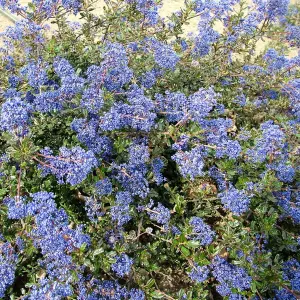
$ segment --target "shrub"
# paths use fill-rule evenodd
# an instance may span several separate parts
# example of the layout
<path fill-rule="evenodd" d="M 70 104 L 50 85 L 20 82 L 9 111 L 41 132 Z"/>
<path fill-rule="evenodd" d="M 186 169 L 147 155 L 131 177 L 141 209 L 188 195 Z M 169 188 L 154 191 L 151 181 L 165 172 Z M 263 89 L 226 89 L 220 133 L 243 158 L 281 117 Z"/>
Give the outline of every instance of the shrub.
<path fill-rule="evenodd" d="M 25 7 L 13 0 L 1 0 L 0 5 L 23 18 L 2 34 L 1 59 L 1 118 L 0 247 L 0 297 L 15 299 L 298 299 L 300 295 L 299 231 L 300 219 L 299 167 L 300 57 L 287 55 L 300 44 L 298 7 L 288 7 L 289 0 L 255 0 L 251 3 L 241 0 L 187 1 L 181 10 L 164 19 L 159 16 L 159 0 L 107 0 L 103 15 L 96 14 L 90 1 L 34 1 Z M 193 18 L 200 18 L 197 32 L 188 36 L 183 28 Z M 272 46 L 259 53 L 256 45 L 265 39 Z M 67 21 L 70 14 L 75 14 L 81 23 Z"/>

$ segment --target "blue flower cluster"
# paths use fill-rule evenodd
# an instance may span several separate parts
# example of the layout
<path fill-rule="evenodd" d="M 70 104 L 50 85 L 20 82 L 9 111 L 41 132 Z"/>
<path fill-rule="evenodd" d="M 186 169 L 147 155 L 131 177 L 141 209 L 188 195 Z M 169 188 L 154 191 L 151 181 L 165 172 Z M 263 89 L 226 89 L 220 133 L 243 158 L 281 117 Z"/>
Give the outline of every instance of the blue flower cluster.
<path fill-rule="evenodd" d="M 164 115 L 169 122 L 178 122 L 187 118 L 188 114 L 188 100 L 186 96 L 182 93 L 176 92 L 172 92 L 172 93 L 167 91 L 164 96 L 160 94 L 156 94 L 155 97 L 157 102 L 157 106 L 159 113 Z"/>
<path fill-rule="evenodd" d="M 188 149 L 190 138 L 188 135 L 184 134 L 182 135 L 181 135 L 177 141 L 172 145 L 172 150 L 177 150 L 177 151 L 181 150 L 183 151 L 188 150 Z"/>
<path fill-rule="evenodd" d="M 295 224 L 300 224 L 300 195 L 299 191 L 292 191 L 289 189 L 285 191 L 275 192 L 274 193 L 275 198 L 278 200 L 278 205 L 283 209 L 282 218 L 291 218 Z"/>
<path fill-rule="evenodd" d="M 192 232 L 189 236 L 189 238 L 194 240 L 198 240 L 202 246 L 206 246 L 212 243 L 213 240 L 216 234 L 215 233 L 211 228 L 209 225 L 205 224 L 203 220 L 199 217 L 192 217 L 189 223 L 192 227 Z"/>
<path fill-rule="evenodd" d="M 36 111 L 44 113 L 49 112 L 62 110 L 64 101 L 64 99 L 58 90 L 49 90 L 36 95 L 37 96 L 32 96 L 34 97 L 33 102 L 34 108 Z"/>
<path fill-rule="evenodd" d="M 120 91 L 125 84 L 129 83 L 133 76 L 133 72 L 128 66 L 128 59 L 126 54 L 126 50 L 124 46 L 118 43 L 111 43 L 106 46 L 105 51 L 103 55 L 103 60 L 100 66 L 91 66 L 87 71 L 87 75 L 88 79 L 92 84 L 93 89 L 95 90 L 95 86 L 104 85 L 107 90 L 112 91 Z"/>
<path fill-rule="evenodd" d="M 222 174 L 218 168 L 214 166 L 210 168 L 208 173 L 211 178 L 217 183 L 218 190 L 220 191 L 224 191 L 226 189 L 227 185 L 226 180 L 225 181 L 226 174 Z"/>
<path fill-rule="evenodd" d="M 300 80 L 298 79 L 293 79 L 283 86 L 283 92 L 288 95 L 289 99 L 290 99 L 291 113 L 295 115 L 298 121 L 300 120 Z"/>
<path fill-rule="evenodd" d="M 75 14 L 77 14 L 82 5 L 81 1 L 77 0 L 63 0 L 65 1 L 54 0 L 43 2 L 41 6 L 41 3 L 37 0 L 33 0 L 33 2 L 38 8 L 39 12 L 44 14 L 48 16 L 48 17 L 56 14 L 60 6 L 62 6 L 65 10 L 70 11 L 71 11 Z"/>
<path fill-rule="evenodd" d="M 75 118 L 71 124 L 71 129 L 77 132 L 77 137 L 79 141 L 95 154 L 99 155 L 103 158 L 108 158 L 112 151 L 112 143 L 110 138 L 102 134 L 101 133 L 99 127 L 99 121 L 97 118 L 83 119 L 85 118 L 79 119 Z"/>
<path fill-rule="evenodd" d="M 42 63 L 42 61 L 38 61 L 37 63 L 33 61 L 30 61 L 26 66 L 22 68 L 21 72 L 22 76 L 27 78 L 28 82 L 29 85 L 33 88 L 37 89 L 44 85 L 48 80 L 47 72 L 48 66 Z"/>
<path fill-rule="evenodd" d="M 164 69 L 174 69 L 179 61 L 179 57 L 173 49 L 169 46 L 168 45 L 161 42 L 154 38 L 149 38 L 146 42 L 149 47 L 154 53 L 154 59 L 158 66 Z"/>
<path fill-rule="evenodd" d="M 206 139 L 208 144 L 215 146 L 216 150 L 216 157 L 219 158 L 226 157 L 226 156 L 230 158 L 235 159 L 240 155 L 241 151 L 241 147 L 238 141 L 230 139 L 228 135 L 228 130 L 233 126 L 233 122 L 231 119 L 215 118 L 217 119 L 206 120 L 202 123 L 205 130 Z"/>
<path fill-rule="evenodd" d="M 286 15 L 288 10 L 289 0 L 255 0 L 254 3 L 258 6 L 258 10 L 266 15 L 268 19 L 272 20 Z"/>
<path fill-rule="evenodd" d="M 0 123 L 2 134 L 0 144 L 0 194 L 5 198 L 0 205 L 0 220 L 5 238 L 0 234 L 0 297 L 22 297 L 26 299 L 135 300 L 156 297 L 183 299 L 218 293 L 227 300 L 250 298 L 258 291 L 266 297 L 277 299 L 296 299 L 300 289 L 300 265 L 298 259 L 300 214 L 298 124 L 300 120 L 300 56 L 286 57 L 285 45 L 300 46 L 300 31 L 296 19 L 287 15 L 288 0 L 254 0 L 250 3 L 237 0 L 185 0 L 185 7 L 170 17 L 170 24 L 158 15 L 160 0 L 125 0 L 107 1 L 103 18 L 93 14 L 93 3 L 77 0 L 35 0 L 27 7 L 22 7 L 18 0 L 0 0 L 0 6 L 25 18 L 1 34 L 0 60 L 2 68 L 0 87 L 1 100 Z M 167 278 L 182 274 L 182 266 L 187 269 L 184 287 L 178 292 L 153 283 L 161 274 Z M 256 41 L 274 33 L 283 46 L 274 41 L 274 49 L 269 49 L 258 55 L 254 54 Z M 183 35 L 183 26 L 194 17 L 200 17 L 196 35 Z M 66 20 L 69 13 L 80 14 L 84 24 L 73 25 Z M 60 31 L 51 37 L 46 23 L 50 23 L 54 17 Z M 278 272 L 265 277 L 271 263 Z M 216 31 L 216 23 L 223 25 Z"/>
<path fill-rule="evenodd" d="M 148 89 L 154 86 L 157 80 L 157 78 L 159 75 L 160 74 L 158 70 L 154 69 L 153 70 L 145 72 L 140 78 L 140 82 L 143 87 Z"/>
<path fill-rule="evenodd" d="M 152 26 L 156 24 L 158 21 L 159 20 L 158 7 L 155 1 L 153 0 L 125 0 L 129 3 L 135 4 L 136 5 L 136 9 L 144 15 L 144 20 L 145 24 Z"/>
<path fill-rule="evenodd" d="M 104 103 L 102 90 L 97 87 L 90 87 L 84 91 L 82 96 L 81 103 L 81 107 L 85 108 L 89 113 L 96 114 L 100 111 Z"/>
<path fill-rule="evenodd" d="M 267 166 L 268 168 L 269 166 L 271 170 L 275 170 L 276 171 L 276 175 L 279 180 L 285 183 L 291 183 L 293 180 L 295 176 L 295 170 L 293 167 L 282 162 L 277 163 L 279 164 L 272 164 Z"/>
<path fill-rule="evenodd" d="M 218 194 L 218 196 L 221 200 L 221 202 L 224 206 L 225 208 L 230 210 L 234 215 L 238 215 L 238 216 L 244 213 L 249 209 L 250 199 L 249 197 L 244 190 L 239 190 L 232 186 L 230 186 L 228 190 L 223 191 L 222 193 Z"/>
<path fill-rule="evenodd" d="M 6 101 L 2 104 L 0 116 L 1 128 L 3 131 L 7 131 L 15 134 L 19 136 L 25 136 L 28 132 L 28 127 L 30 123 L 30 118 L 32 110 L 31 105 L 23 101 L 19 98 L 15 98 Z"/>
<path fill-rule="evenodd" d="M 46 270 L 47 278 L 41 280 L 40 284 L 34 287 L 31 298 L 34 299 L 39 296 L 49 294 L 51 298 L 57 296 L 64 297 L 72 295 L 72 288 L 70 284 L 70 277 L 73 270 L 79 270 L 77 265 L 72 260 L 71 253 L 79 250 L 83 245 L 90 246 L 90 239 L 88 235 L 84 234 L 82 226 L 78 226 L 75 230 L 69 227 L 68 217 L 66 213 L 63 209 L 58 209 L 54 201 L 54 194 L 46 192 L 39 192 L 31 195 L 32 202 L 25 202 L 26 199 L 12 198 L 6 200 L 6 204 L 8 208 L 8 217 L 12 219 L 22 219 L 29 216 L 33 218 L 35 225 L 28 235 L 32 240 L 35 247 L 41 251 L 43 258 L 39 262 L 40 266 Z M 61 283 L 55 288 L 57 280 Z"/>
<path fill-rule="evenodd" d="M 4 298 L 6 289 L 13 284 L 15 277 L 15 273 L 16 265 L 18 258 L 18 256 L 15 251 L 13 247 L 10 243 L 0 241 L 0 276 L 1 280 L 0 285 L 0 298 Z"/>
<path fill-rule="evenodd" d="M 149 192 L 149 183 L 146 177 L 147 173 L 149 170 L 148 166 L 149 156 L 149 149 L 145 141 L 141 141 L 137 140 L 131 145 L 128 150 L 129 154 L 129 158 L 127 163 L 123 163 L 119 165 L 113 164 L 114 176 L 124 189 L 130 193 L 134 196 L 138 196 L 142 198 L 146 198 Z"/>
<path fill-rule="evenodd" d="M 78 184 L 84 180 L 93 168 L 98 166 L 98 162 L 94 155 L 92 151 L 86 151 L 80 147 L 78 146 L 69 149 L 61 146 L 58 157 L 53 155 L 53 151 L 49 148 L 45 148 L 39 153 L 39 158 L 35 158 L 39 163 L 39 167 L 42 171 L 42 175 L 45 176 L 49 174 L 55 175 L 59 183 L 68 183 L 72 185 Z"/>
<path fill-rule="evenodd" d="M 198 283 L 201 283 L 207 279 L 209 274 L 209 268 L 206 266 L 202 266 L 202 267 L 196 264 L 194 264 L 190 273 L 189 274 L 190 279 Z"/>
<path fill-rule="evenodd" d="M 43 44 L 45 40 L 44 35 L 44 31 L 45 27 L 27 19 L 23 19 L 16 22 L 14 26 L 8 26 L 5 31 L 1 35 L 7 48 L 11 51 L 15 50 L 15 41 L 19 41 L 24 50 L 26 54 L 30 54 L 34 47 L 40 48 Z M 4 57 L 7 62 L 7 68 L 12 69 L 15 67 L 15 62 L 12 56 L 9 55 Z M 31 44 L 26 43 L 25 40 L 31 38 Z M 16 3 L 14 0 L 10 3 Z"/>
<path fill-rule="evenodd" d="M 81 1 L 75 0 L 67 0 L 61 1 L 57 0 L 53 0 L 42 2 L 42 3 L 37 0 L 33 0 L 32 2 L 34 6 L 35 6 L 40 17 L 42 16 L 45 17 L 50 18 L 54 16 L 58 13 L 60 7 L 62 6 L 65 10 L 70 11 L 75 14 L 77 14 L 82 5 Z M 1 0 L 0 2 L 0 6 L 9 10 L 14 13 L 20 13 L 24 12 L 28 10 L 29 12 L 29 7 L 23 6 L 21 5 L 20 1 L 16 0 L 13 1 L 9 0 Z"/>
<path fill-rule="evenodd" d="M 164 163 L 162 159 L 160 158 L 155 158 L 152 162 L 152 170 L 154 175 L 154 179 L 157 184 L 158 185 L 159 185 L 163 183 L 165 179 L 163 175 L 162 176 L 162 171 L 164 167 Z"/>
<path fill-rule="evenodd" d="M 106 300 L 124 300 L 128 299 L 133 300 L 145 300 L 145 296 L 144 292 L 138 289 L 134 288 L 128 290 L 120 285 L 117 281 L 110 281 L 108 280 L 100 281 L 96 279 L 93 279 L 87 283 L 91 288 L 90 292 L 85 288 L 80 289 L 80 296 L 77 298 L 80 300 L 86 300 L 84 299 L 93 300 L 97 299 Z"/>
<path fill-rule="evenodd" d="M 247 273 L 245 269 L 241 267 L 238 267 L 229 263 L 224 259 L 218 256 L 214 258 L 212 265 L 212 272 L 214 277 L 218 280 L 219 284 L 217 287 L 217 290 L 220 295 L 224 297 L 233 295 L 232 289 L 243 291 L 249 289 L 252 281 L 252 279 Z"/>
<path fill-rule="evenodd" d="M 300 26 L 297 26 L 289 25 L 287 28 L 288 33 L 287 38 L 287 39 L 292 47 L 293 46 L 300 47 Z"/>
<path fill-rule="evenodd" d="M 295 259 L 289 259 L 291 260 L 285 262 L 283 266 L 283 278 L 284 280 L 289 282 L 291 287 L 291 289 L 284 288 L 280 290 L 276 290 L 276 299 L 287 299 L 296 300 L 297 295 L 300 291 L 300 263 Z"/>
<path fill-rule="evenodd" d="M 84 86 L 85 80 L 77 75 L 74 69 L 71 65 L 67 60 L 63 58 L 57 57 L 54 62 L 53 66 L 55 73 L 59 76 L 61 81 L 61 85 L 59 89 L 60 94 L 63 98 L 65 100 L 71 99 L 78 93 L 82 91 Z"/>
<path fill-rule="evenodd" d="M 132 104 L 128 104 L 123 102 L 117 102 L 111 107 L 110 111 L 106 113 L 101 117 L 100 122 L 100 128 L 105 131 L 110 131 L 118 129 L 127 128 L 131 128 L 140 131 L 150 131 L 154 124 L 155 119 L 157 115 L 153 112 L 154 108 L 154 105 L 152 101 L 146 97 L 139 91 L 135 91 L 128 95 L 128 101 Z"/>
<path fill-rule="evenodd" d="M 132 259 L 128 257 L 129 256 L 124 253 L 121 254 L 121 255 L 116 258 L 116 262 L 111 266 L 112 270 L 120 277 L 124 277 L 125 275 L 129 275 L 133 261 Z"/>
<path fill-rule="evenodd" d="M 217 41 L 219 37 L 219 33 L 212 28 L 208 26 L 203 27 L 198 26 L 200 27 L 199 33 L 196 38 L 195 41 L 195 45 L 193 51 L 194 55 L 197 56 L 203 56 L 208 55 L 211 49 L 212 44 L 216 42 Z"/>
<path fill-rule="evenodd" d="M 169 209 L 164 206 L 160 203 L 158 203 L 156 207 L 154 207 L 151 205 L 146 209 L 149 216 L 151 220 L 153 220 L 162 225 L 167 225 L 169 222 L 171 216 L 170 211 Z"/>
<path fill-rule="evenodd" d="M 130 206 L 129 206 L 133 201 L 133 200 L 129 192 L 117 192 L 116 197 L 115 206 L 111 206 L 111 216 L 112 220 L 116 222 L 118 227 L 121 227 L 127 223 L 131 220 L 130 210 Z"/>
<path fill-rule="evenodd" d="M 262 137 L 257 139 L 254 149 L 248 150 L 247 154 L 252 161 L 257 162 L 264 162 L 268 158 L 272 157 L 273 160 L 281 156 L 285 141 L 285 135 L 278 125 L 275 125 L 273 121 L 268 121 L 262 124 L 261 124 L 260 128 L 262 132 Z"/>
<path fill-rule="evenodd" d="M 100 200 L 95 197 L 85 197 L 85 209 L 87 216 L 90 220 L 91 221 L 95 223 L 98 221 L 99 217 L 103 216 L 104 214 L 105 213 L 101 211 L 102 207 Z"/>
<path fill-rule="evenodd" d="M 191 116 L 192 120 L 201 124 L 204 118 L 208 117 L 210 113 L 217 104 L 217 99 L 220 95 L 216 93 L 212 87 L 208 88 L 210 89 L 202 89 L 204 88 L 199 89 L 199 91 L 193 94 L 189 97 L 189 109 Z"/>
<path fill-rule="evenodd" d="M 95 188 L 97 195 L 103 196 L 106 195 L 110 195 L 112 193 L 113 189 L 111 181 L 110 182 L 109 178 L 105 178 L 101 180 L 96 182 L 95 184 Z"/>
<path fill-rule="evenodd" d="M 177 164 L 180 172 L 183 177 L 189 177 L 192 181 L 196 176 L 200 176 L 204 174 L 203 170 L 205 163 L 204 164 L 204 159 L 207 155 L 207 153 L 206 149 L 202 146 L 198 146 L 189 151 L 178 151 L 174 156 L 173 154 L 172 158 Z"/>
<path fill-rule="evenodd" d="M 158 113 L 165 116 L 169 122 L 182 122 L 186 120 L 190 119 L 201 124 L 205 118 L 209 116 L 210 113 L 217 104 L 217 99 L 219 96 L 211 86 L 210 88 L 206 89 L 201 88 L 199 91 L 191 95 L 187 98 L 183 93 L 177 92 L 166 92 L 165 98 L 162 94 L 155 94 L 157 105 Z"/>

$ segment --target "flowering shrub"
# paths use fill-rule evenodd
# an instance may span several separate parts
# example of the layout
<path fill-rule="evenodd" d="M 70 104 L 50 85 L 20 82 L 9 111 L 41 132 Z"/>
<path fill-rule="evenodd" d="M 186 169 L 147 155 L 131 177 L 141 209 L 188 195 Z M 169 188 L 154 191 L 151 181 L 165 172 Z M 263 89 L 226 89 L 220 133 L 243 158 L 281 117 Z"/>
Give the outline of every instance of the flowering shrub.
<path fill-rule="evenodd" d="M 26 7 L 14 0 L 0 0 L 0 6 L 20 16 L 22 20 L 2 33 L 0 85 L 1 110 L 0 167 L 0 297 L 7 299 L 131 299 L 300 299 L 299 231 L 300 227 L 299 142 L 300 98 L 300 57 L 292 54 L 300 44 L 299 8 L 284 0 L 187 0 L 182 10 L 163 20 L 159 14 L 160 1 L 151 0 L 107 0 L 103 15 L 99 16 L 92 10 L 95 4 L 85 0 L 41 1 L 35 0 Z M 196 16 L 199 20 L 198 30 L 193 34 L 185 34 L 184 26 Z M 269 41 L 263 52 L 257 52 L 257 43 Z M 70 14 L 76 14 L 80 23 L 67 21 Z"/>

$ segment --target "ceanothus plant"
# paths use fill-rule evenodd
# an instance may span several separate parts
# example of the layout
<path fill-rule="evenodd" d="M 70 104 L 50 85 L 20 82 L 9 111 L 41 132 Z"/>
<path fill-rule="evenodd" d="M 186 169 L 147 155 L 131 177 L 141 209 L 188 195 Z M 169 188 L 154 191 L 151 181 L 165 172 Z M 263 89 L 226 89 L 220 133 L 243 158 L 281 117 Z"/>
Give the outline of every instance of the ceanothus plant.
<path fill-rule="evenodd" d="M 159 15 L 160 0 L 106 0 L 103 15 L 96 14 L 97 1 L 77 0 L 32 1 L 27 7 L 14 0 L 0 0 L 0 6 L 19 16 L 21 20 L 1 33 L 0 71 L 0 298 L 9 299 L 141 300 L 146 299 L 300 299 L 300 187 L 299 182 L 300 56 L 296 54 L 300 44 L 299 7 L 291 5 L 288 0 L 186 0 L 183 8 L 166 19 Z M 194 33 L 188 35 L 184 26 L 196 17 L 199 25 Z M 69 22 L 69 15 L 76 15 L 80 22 Z"/>

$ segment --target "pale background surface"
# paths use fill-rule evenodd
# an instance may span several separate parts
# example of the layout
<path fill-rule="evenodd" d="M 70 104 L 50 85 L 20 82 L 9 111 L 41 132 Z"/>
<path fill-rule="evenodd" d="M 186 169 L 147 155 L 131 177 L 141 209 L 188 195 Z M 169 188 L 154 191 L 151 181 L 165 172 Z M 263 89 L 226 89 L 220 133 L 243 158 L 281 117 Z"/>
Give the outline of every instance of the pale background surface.
<path fill-rule="evenodd" d="M 165 17 L 178 10 L 184 5 L 184 0 L 165 0 L 163 1 L 164 5 L 160 10 L 160 16 Z M 8 18 L 0 13 L 0 33 L 4 30 L 6 26 L 11 25 L 14 23 Z M 192 32 L 196 30 L 197 28 L 197 24 L 198 20 L 196 18 L 191 20 L 190 24 L 186 27 L 187 33 Z M 104 1 L 102 0 L 98 0 L 97 6 L 96 9 L 99 13 L 102 11 L 102 7 L 104 6 Z M 31 1 L 25 0 L 20 0 L 20 4 L 26 5 L 26 4 Z M 263 49 L 264 44 L 260 43 L 257 50 Z M 291 0 L 291 3 L 300 3 L 300 0 Z M 297 50 L 295 53 L 295 49 L 292 50 L 293 54 L 297 54 Z M 70 19 L 76 21 L 76 17 Z"/>
<path fill-rule="evenodd" d="M 160 14 L 161 12 L 161 16 L 165 16 L 169 15 L 173 12 L 180 9 L 181 6 L 183 6 L 184 0 L 165 0 L 162 8 Z M 6 26 L 11 25 L 12 25 L 12 21 L 8 20 L 10 19 L 6 17 L 0 13 L 0 32 L 4 30 Z M 104 4 L 104 1 L 102 0 L 98 0 L 97 10 L 100 12 L 101 11 Z M 20 3 L 24 5 L 26 5 L 26 4 L 31 1 L 25 0 L 21 0 Z M 195 21 L 194 24 L 196 24 Z"/>

